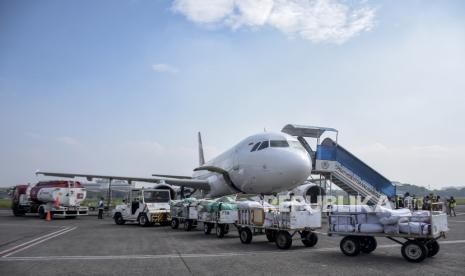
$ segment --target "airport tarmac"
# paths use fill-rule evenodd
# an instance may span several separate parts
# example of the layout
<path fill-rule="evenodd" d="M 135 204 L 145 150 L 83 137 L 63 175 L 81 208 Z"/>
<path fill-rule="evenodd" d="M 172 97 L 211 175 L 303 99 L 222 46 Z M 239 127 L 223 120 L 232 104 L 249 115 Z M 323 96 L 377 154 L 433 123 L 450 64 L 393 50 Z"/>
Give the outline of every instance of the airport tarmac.
<path fill-rule="evenodd" d="M 435 257 L 430 258 L 419 264 L 409 263 L 402 258 L 400 251 L 400 246 L 386 239 L 378 238 L 378 247 L 372 254 L 365 254 L 355 257 L 348 257 L 342 254 L 339 248 L 340 237 L 328 237 L 321 234 L 317 245 L 313 248 L 305 248 L 300 241 L 295 240 L 290 250 L 278 250 L 274 243 L 267 242 L 265 236 L 255 236 L 251 244 L 245 245 L 240 242 L 236 231 L 231 231 L 224 239 L 217 239 L 215 235 L 205 236 L 202 231 L 186 232 L 182 230 L 172 230 L 169 226 L 144 228 L 136 225 L 115 225 L 110 216 L 100 221 L 94 216 L 83 217 L 73 220 L 57 219 L 49 222 L 33 216 L 21 217 L 14 217 L 9 210 L 0 210 L 0 275 L 220 275 L 306 275 L 310 274 L 327 275 L 379 275 L 383 274 L 408 275 L 462 275 L 465 265 L 465 206 L 458 206 L 458 216 L 449 219 L 450 231 L 446 239 L 440 239 L 441 250 Z"/>

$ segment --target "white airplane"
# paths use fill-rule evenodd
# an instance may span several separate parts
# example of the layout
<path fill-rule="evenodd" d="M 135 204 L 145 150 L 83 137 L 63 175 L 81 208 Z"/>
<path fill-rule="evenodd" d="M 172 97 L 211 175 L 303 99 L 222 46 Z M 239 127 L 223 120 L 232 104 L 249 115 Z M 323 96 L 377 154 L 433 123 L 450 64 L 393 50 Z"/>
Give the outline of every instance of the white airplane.
<path fill-rule="evenodd" d="M 205 164 L 200 132 L 198 136 L 199 142 L 199 167 L 195 168 L 192 176 L 159 175 L 155 174 L 150 178 L 83 174 L 61 173 L 37 171 L 36 174 L 40 175 L 62 177 L 85 177 L 90 181 L 94 178 L 104 178 L 112 180 L 125 180 L 130 183 L 136 181 L 158 183 L 154 188 L 166 188 L 172 190 L 173 194 L 179 191 L 179 187 L 186 187 L 207 191 L 206 197 L 215 197 L 237 193 L 256 194 L 273 194 L 283 191 L 292 189 L 304 183 L 311 174 L 312 168 L 312 160 L 309 154 L 298 139 L 285 133 L 264 132 L 246 138 L 230 149 Z"/>

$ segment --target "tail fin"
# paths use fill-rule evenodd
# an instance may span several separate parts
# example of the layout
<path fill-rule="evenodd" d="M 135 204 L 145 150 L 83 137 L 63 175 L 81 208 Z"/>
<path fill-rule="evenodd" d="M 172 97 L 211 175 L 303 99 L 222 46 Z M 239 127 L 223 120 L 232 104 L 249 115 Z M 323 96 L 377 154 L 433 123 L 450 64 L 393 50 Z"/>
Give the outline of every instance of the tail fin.
<path fill-rule="evenodd" d="M 199 166 L 201 166 L 205 164 L 205 162 L 203 148 L 201 136 L 201 134 L 202 133 L 198 132 L 198 142 L 199 158 Z"/>

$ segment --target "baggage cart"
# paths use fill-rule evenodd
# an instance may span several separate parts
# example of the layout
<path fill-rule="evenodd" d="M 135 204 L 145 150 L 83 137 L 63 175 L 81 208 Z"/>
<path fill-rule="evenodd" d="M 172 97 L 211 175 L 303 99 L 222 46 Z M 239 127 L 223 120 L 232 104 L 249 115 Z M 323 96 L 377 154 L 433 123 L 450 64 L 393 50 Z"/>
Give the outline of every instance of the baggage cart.
<path fill-rule="evenodd" d="M 171 222 L 171 229 L 177 229 L 181 223 L 182 224 L 185 231 L 191 231 L 192 229 L 197 227 L 197 216 L 198 218 L 197 206 L 190 203 L 188 204 L 184 204 L 181 206 L 170 206 Z"/>
<path fill-rule="evenodd" d="M 447 220 L 447 214 L 439 211 L 431 211 L 428 221 L 428 225 L 424 226 L 417 224 L 418 228 L 412 226 L 411 222 L 416 222 L 410 218 L 404 223 L 408 223 L 408 229 L 407 233 L 397 232 L 399 233 L 385 233 L 363 232 L 357 231 L 356 216 L 362 214 L 358 213 L 342 213 L 334 214 L 330 212 L 328 218 L 328 236 L 336 235 L 344 237 L 340 243 L 340 248 L 343 253 L 348 256 L 356 256 L 361 253 L 371 253 L 376 249 L 377 245 L 376 237 L 383 237 L 401 245 L 401 254 L 408 262 L 422 262 L 425 258 L 434 256 L 441 250 L 437 239 L 444 238 L 449 230 Z M 335 228 L 333 222 L 341 218 L 349 222 L 347 225 Z"/>
<path fill-rule="evenodd" d="M 316 245 L 318 241 L 318 237 L 315 230 L 321 228 L 321 211 L 316 212 L 302 211 L 285 212 L 273 211 L 266 212 L 262 209 L 258 208 L 253 208 L 249 209 L 238 209 L 238 221 L 236 225 L 239 233 L 239 237 L 242 243 L 247 244 L 251 243 L 253 236 L 260 234 L 265 234 L 269 242 L 275 242 L 276 246 L 281 249 L 289 249 L 292 245 L 292 241 L 296 236 L 306 247 L 312 247 Z"/>
<path fill-rule="evenodd" d="M 220 210 L 212 212 L 198 212 L 198 221 L 203 223 L 204 231 L 205 234 L 208 235 L 210 234 L 214 227 L 217 238 L 223 238 L 229 231 L 230 225 L 236 224 L 238 215 L 237 210 Z"/>

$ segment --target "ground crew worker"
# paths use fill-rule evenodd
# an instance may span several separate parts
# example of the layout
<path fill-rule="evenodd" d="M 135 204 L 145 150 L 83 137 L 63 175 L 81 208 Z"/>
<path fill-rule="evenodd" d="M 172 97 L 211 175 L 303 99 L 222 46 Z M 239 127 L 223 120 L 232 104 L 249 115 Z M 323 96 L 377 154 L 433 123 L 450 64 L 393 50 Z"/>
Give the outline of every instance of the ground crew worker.
<path fill-rule="evenodd" d="M 405 192 L 404 199 L 404 207 L 409 209 L 412 210 L 413 210 L 413 199 L 410 195 L 408 191 L 406 194 Z"/>
<path fill-rule="evenodd" d="M 104 199 L 105 198 L 101 197 L 99 202 L 98 205 L 98 219 L 103 219 L 104 203 Z"/>
<path fill-rule="evenodd" d="M 455 208 L 456 206 L 456 201 L 452 195 L 449 200 L 449 207 L 450 211 L 450 215 L 451 217 L 453 213 L 453 216 L 456 216 Z"/>
<path fill-rule="evenodd" d="M 418 209 L 418 198 L 417 200 L 416 195 L 414 195 L 412 196 L 413 200 L 413 210 L 417 211 Z"/>
<path fill-rule="evenodd" d="M 423 209 L 423 197 L 419 196 L 417 199 L 417 204 L 416 202 L 417 209 L 415 210 Z"/>

